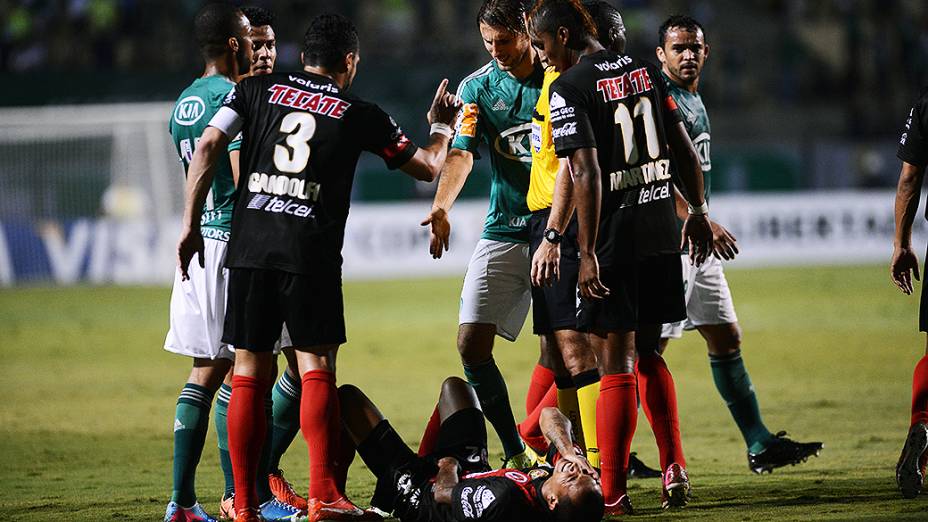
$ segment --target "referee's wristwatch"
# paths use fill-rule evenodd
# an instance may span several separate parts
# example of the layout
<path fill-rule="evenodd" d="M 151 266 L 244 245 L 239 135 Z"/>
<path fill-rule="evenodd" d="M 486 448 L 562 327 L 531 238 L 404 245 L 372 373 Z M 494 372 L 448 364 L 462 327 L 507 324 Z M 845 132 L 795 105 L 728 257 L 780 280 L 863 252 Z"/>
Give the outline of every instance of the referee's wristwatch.
<path fill-rule="evenodd" d="M 562 239 L 562 234 L 554 228 L 549 228 L 544 231 L 544 239 L 550 243 L 557 245 L 561 243 Z"/>

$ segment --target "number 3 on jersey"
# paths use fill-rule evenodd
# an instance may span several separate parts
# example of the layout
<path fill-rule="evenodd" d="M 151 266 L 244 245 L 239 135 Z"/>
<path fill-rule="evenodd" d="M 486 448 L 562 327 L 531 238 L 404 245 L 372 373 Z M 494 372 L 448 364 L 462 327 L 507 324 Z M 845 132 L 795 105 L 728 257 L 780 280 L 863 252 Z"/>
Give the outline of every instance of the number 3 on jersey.
<path fill-rule="evenodd" d="M 291 112 L 284 117 L 280 126 L 280 132 L 287 135 L 286 146 L 279 144 L 275 146 L 274 157 L 274 162 L 277 169 L 282 172 L 293 173 L 299 173 L 305 169 L 310 157 L 310 147 L 308 143 L 315 133 L 316 127 L 316 121 L 312 114 L 305 112 Z"/>

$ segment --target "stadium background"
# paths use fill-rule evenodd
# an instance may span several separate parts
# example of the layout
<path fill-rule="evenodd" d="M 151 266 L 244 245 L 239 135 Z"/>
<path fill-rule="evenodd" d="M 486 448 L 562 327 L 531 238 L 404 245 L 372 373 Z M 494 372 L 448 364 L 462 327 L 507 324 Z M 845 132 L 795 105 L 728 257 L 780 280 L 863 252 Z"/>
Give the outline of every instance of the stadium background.
<path fill-rule="evenodd" d="M 729 270 L 746 341 L 745 353 L 769 425 L 789 428 L 797 438 L 826 440 L 826 453 L 810 464 L 763 478 L 748 476 L 736 430 L 711 384 L 702 343 L 690 333 L 669 356 L 681 397 L 684 436 L 696 490 L 694 505 L 680 516 L 717 519 L 918 518 L 927 510 L 923 500 L 897 502 L 891 472 L 905 430 L 911 370 L 924 342 L 915 332 L 917 300 L 896 295 L 886 269 L 892 245 L 892 191 L 899 169 L 894 150 L 909 107 L 928 78 L 928 4 L 916 1 L 629 1 L 617 1 L 629 30 L 629 52 L 652 58 L 658 24 L 670 13 L 689 13 L 704 22 L 712 50 L 700 86 L 713 126 L 713 216 L 738 235 L 744 255 Z M 173 99 L 202 68 L 189 28 L 200 1 L 86 0 L 0 0 L 0 358 L 0 515 L 9 520 L 156 519 L 170 489 L 170 414 L 188 362 L 161 352 L 181 200 L 182 173 L 166 129 Z M 419 227 L 435 188 L 386 171 L 379 160 L 367 156 L 358 168 L 345 255 L 349 336 L 339 378 L 367 387 L 414 443 L 442 377 L 460 371 L 453 348 L 460 277 L 482 225 L 488 182 L 487 162 L 478 162 L 453 216 L 452 255 L 438 263 L 427 257 L 427 232 Z M 311 2 L 254 1 L 277 12 L 278 71 L 296 68 L 304 28 L 312 15 L 328 10 L 345 13 L 359 24 L 363 60 L 354 91 L 381 104 L 419 141 L 425 138 L 424 112 L 440 77 L 456 82 L 488 60 L 475 27 L 476 0 L 320 0 Z M 501 344 L 499 356 L 518 413 L 537 347 L 527 325 L 516 345 Z M 212 445 L 201 463 L 200 494 L 212 511 L 221 486 Z M 631 492 L 647 516 L 659 516 L 653 485 L 638 483 Z M 305 451 L 297 441 L 286 462 L 296 483 L 305 485 Z M 650 463 L 656 459 L 646 422 L 641 424 L 635 447 Z M 359 465 L 352 473 L 352 493 L 361 500 L 373 482 Z M 924 220 L 916 220 L 916 242 L 925 244 Z"/>

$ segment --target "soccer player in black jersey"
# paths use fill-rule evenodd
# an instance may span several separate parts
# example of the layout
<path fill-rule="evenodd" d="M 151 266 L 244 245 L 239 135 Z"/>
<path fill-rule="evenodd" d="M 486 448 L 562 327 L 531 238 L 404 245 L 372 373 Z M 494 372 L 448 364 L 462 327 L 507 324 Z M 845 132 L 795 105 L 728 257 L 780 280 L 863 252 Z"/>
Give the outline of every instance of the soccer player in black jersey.
<path fill-rule="evenodd" d="M 928 158 L 928 89 L 924 89 L 910 112 L 896 153 L 902 164 L 895 202 L 895 226 L 894 249 L 890 268 L 893 281 L 907 296 L 914 292 L 912 277 L 919 279 L 918 260 L 911 243 L 912 227 L 916 216 Z M 904 498 L 915 498 L 922 490 L 928 457 L 928 346 L 924 355 L 916 364 L 913 377 L 910 428 L 896 468 L 897 484 Z M 919 328 L 920 332 L 928 332 L 928 290 L 923 282 L 921 291 Z"/>
<path fill-rule="evenodd" d="M 436 177 L 446 157 L 450 128 L 460 108 L 454 96 L 446 92 L 447 80 L 440 84 L 430 110 L 431 136 L 428 146 L 418 149 L 383 110 L 346 92 L 355 76 L 360 57 L 357 31 L 352 23 L 340 15 L 321 15 L 313 20 L 304 38 L 303 71 L 254 76 L 239 83 L 203 134 L 188 174 L 183 231 L 178 246 L 178 261 L 182 274 L 203 245 L 197 224 L 216 156 L 241 129 L 243 134 L 242 173 L 226 264 L 230 269 L 229 296 L 223 340 L 236 347 L 236 366 L 228 417 L 229 442 L 236 484 L 236 520 L 257 520 L 254 481 L 259 454 L 267 429 L 262 405 L 271 380 L 272 348 L 285 324 L 297 354 L 302 379 L 301 426 L 309 448 L 310 469 L 309 520 L 368 520 L 373 515 L 356 508 L 344 495 L 344 481 L 339 479 L 338 460 L 339 406 L 335 385 L 335 361 L 338 347 L 345 342 L 341 273 L 341 251 L 354 172 L 361 151 L 367 150 L 381 156 L 389 168 L 398 168 L 418 179 L 430 181 Z"/>
<path fill-rule="evenodd" d="M 690 244 L 693 262 L 702 263 L 712 244 L 698 158 L 654 65 L 606 50 L 596 41 L 596 27 L 578 0 L 539 0 L 530 17 L 533 39 L 553 65 L 562 73 L 552 86 L 549 102 L 555 147 L 559 156 L 567 158 L 574 185 L 574 200 L 577 210 L 580 259 L 578 327 L 592 331 L 592 342 L 599 352 L 602 380 L 597 423 L 607 513 L 626 513 L 632 510 L 625 489 L 625 472 L 637 415 L 636 342 L 639 353 L 655 354 L 661 325 L 670 317 L 685 317 L 679 253 L 680 247 L 670 180 L 670 161 L 672 155 L 692 207 L 682 234 Z M 661 459 L 672 463 L 665 468 L 662 503 L 665 507 L 686 504 L 688 481 L 682 466 L 673 384 L 665 365 L 661 366 L 662 379 L 642 391 L 643 403 L 653 394 L 664 402 L 660 420 L 650 418 L 657 440 L 672 440 L 668 454 Z"/>
<path fill-rule="evenodd" d="M 491 470 L 487 462 L 487 436 L 485 420 L 473 388 L 460 378 L 450 377 L 444 383 L 437 408 L 441 421 L 437 441 L 424 458 L 411 451 L 373 403 L 357 387 L 346 385 L 339 389 L 344 423 L 363 460 L 378 479 L 372 505 L 389 512 L 403 522 L 462 522 L 471 520 L 485 522 L 536 522 L 544 520 L 570 522 L 598 522 L 603 517 L 603 500 L 598 475 L 572 440 L 569 420 L 555 408 L 546 408 L 541 415 L 541 428 L 550 445 L 547 463 L 528 468 Z"/>

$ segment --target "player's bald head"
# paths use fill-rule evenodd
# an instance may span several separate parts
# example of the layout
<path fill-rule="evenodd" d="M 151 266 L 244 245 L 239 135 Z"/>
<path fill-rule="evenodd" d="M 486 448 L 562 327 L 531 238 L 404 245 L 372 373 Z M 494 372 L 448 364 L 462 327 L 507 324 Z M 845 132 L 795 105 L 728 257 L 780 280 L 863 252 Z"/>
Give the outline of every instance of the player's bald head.
<path fill-rule="evenodd" d="M 583 475 L 577 483 L 565 489 L 558 497 L 557 504 L 552 511 L 553 517 L 556 522 L 598 522 L 604 517 L 604 499 L 601 487 L 598 482 L 588 475 Z"/>

